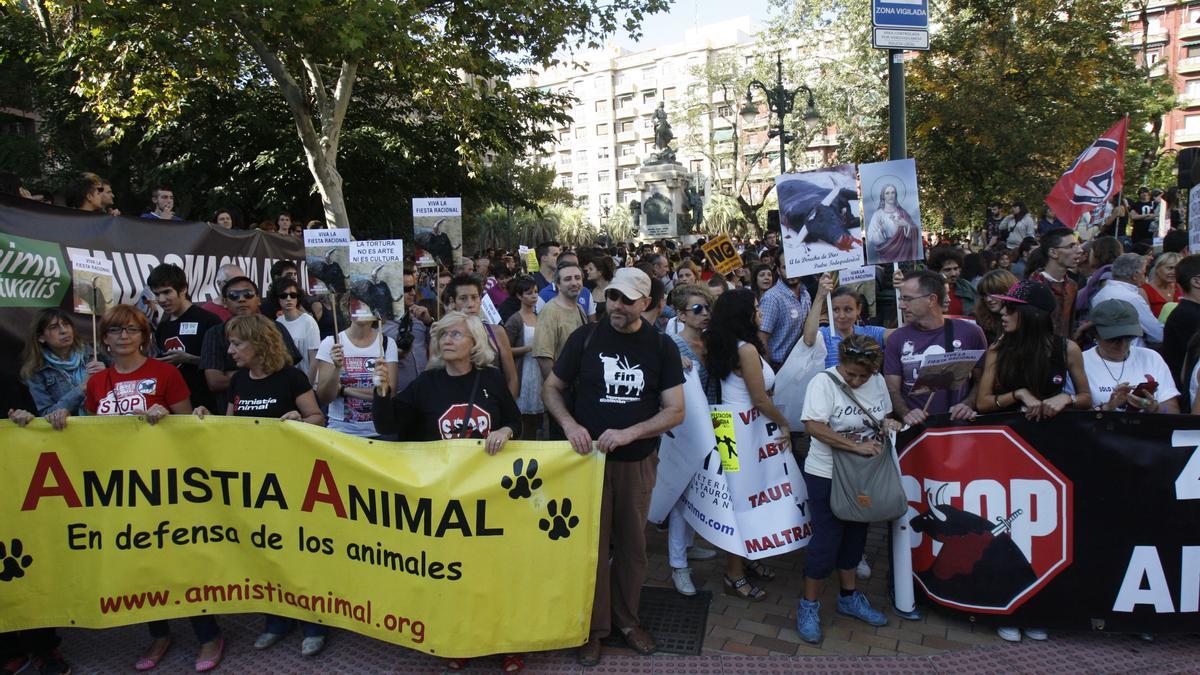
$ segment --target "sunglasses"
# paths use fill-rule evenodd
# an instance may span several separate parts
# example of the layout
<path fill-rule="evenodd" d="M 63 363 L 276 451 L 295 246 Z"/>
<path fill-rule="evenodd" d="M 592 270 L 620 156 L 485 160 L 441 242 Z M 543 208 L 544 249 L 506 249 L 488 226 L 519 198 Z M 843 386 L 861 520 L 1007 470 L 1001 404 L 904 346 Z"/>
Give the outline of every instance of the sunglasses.
<path fill-rule="evenodd" d="M 119 336 L 123 334 L 134 335 L 139 334 L 142 332 L 141 328 L 134 326 L 111 326 L 106 329 L 106 333 L 111 336 Z"/>
<path fill-rule="evenodd" d="M 413 285 L 406 285 L 403 287 L 403 291 L 407 293 L 408 292 L 412 292 L 416 290 L 417 286 Z"/>
<path fill-rule="evenodd" d="M 256 296 L 256 291 L 249 289 L 244 289 L 242 290 L 234 290 L 226 292 L 226 298 L 233 301 L 245 299 L 246 300 L 250 299 Z"/>
<path fill-rule="evenodd" d="M 619 302 L 627 306 L 633 305 L 638 301 L 630 299 L 621 292 L 614 290 L 610 290 L 606 292 L 605 296 L 608 301 Z"/>
<path fill-rule="evenodd" d="M 845 351 L 849 354 L 864 356 L 874 353 L 874 350 L 861 348 L 852 346 L 848 344 L 843 343 Z"/>
<path fill-rule="evenodd" d="M 694 315 L 706 314 L 710 312 L 710 306 L 706 304 L 697 303 L 690 306 L 690 310 Z"/>
<path fill-rule="evenodd" d="M 295 300 L 299 298 L 299 294 L 294 292 L 285 292 L 277 295 L 277 299 L 291 300 Z"/>

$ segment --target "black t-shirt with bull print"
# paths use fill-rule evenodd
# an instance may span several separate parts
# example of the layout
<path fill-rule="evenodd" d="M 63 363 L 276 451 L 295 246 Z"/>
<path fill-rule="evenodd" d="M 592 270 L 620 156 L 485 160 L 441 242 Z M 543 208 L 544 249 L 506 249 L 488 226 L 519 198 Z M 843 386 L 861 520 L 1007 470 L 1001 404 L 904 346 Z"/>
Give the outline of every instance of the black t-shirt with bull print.
<path fill-rule="evenodd" d="M 483 439 L 491 432 L 506 426 L 512 430 L 514 439 L 518 437 L 521 429 L 520 412 L 501 372 L 492 366 L 478 369 L 479 377 L 473 406 L 469 405 L 477 370 L 458 376 L 451 375 L 443 368 L 424 371 L 391 401 L 376 396 L 373 407 L 376 432 L 382 435 L 398 434 L 401 441 L 428 441 L 463 438 Z M 464 423 L 469 411 L 470 420 L 464 433 Z"/>
<path fill-rule="evenodd" d="M 585 325 L 572 333 L 554 367 L 554 374 L 565 382 L 574 384 L 575 390 L 572 415 L 596 439 L 607 429 L 622 429 L 650 419 L 659 412 L 661 392 L 683 384 L 684 376 L 678 349 L 673 342 L 644 320 L 638 332 L 627 334 L 617 332 L 607 320 L 594 325 Z M 657 449 L 659 438 L 639 439 L 608 454 L 609 461 L 640 461 Z"/>

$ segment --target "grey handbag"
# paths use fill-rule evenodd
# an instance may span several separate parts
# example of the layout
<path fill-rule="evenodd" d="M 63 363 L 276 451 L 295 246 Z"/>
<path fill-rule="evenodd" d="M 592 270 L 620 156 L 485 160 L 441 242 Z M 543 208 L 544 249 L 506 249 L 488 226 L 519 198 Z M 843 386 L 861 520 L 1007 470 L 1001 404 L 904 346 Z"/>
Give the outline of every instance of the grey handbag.
<path fill-rule="evenodd" d="M 840 520 L 854 522 L 885 522 L 893 520 L 905 514 L 907 510 L 907 499 L 903 491 L 897 466 L 894 457 L 890 434 L 885 433 L 880 422 L 857 399 L 848 385 L 828 371 L 824 371 L 850 400 L 862 410 L 881 440 L 883 451 L 871 458 L 854 452 L 834 450 L 831 454 L 833 467 L 830 500 L 831 511 Z"/>

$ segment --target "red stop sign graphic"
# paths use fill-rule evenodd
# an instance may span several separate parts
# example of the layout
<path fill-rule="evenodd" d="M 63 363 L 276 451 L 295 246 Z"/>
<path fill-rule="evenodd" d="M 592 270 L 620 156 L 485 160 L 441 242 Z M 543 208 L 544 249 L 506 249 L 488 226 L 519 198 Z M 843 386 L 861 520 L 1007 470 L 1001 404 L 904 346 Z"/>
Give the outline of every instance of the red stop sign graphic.
<path fill-rule="evenodd" d="M 469 438 L 478 438 L 485 437 L 491 432 L 491 418 L 490 413 L 476 405 L 471 407 L 471 420 L 465 420 L 468 410 L 468 404 L 456 404 L 451 406 L 443 413 L 438 422 L 439 431 L 442 439 Z"/>
<path fill-rule="evenodd" d="M 1073 489 L 1070 481 L 1009 427 L 966 427 L 925 431 L 899 455 L 903 484 L 908 500 L 914 575 L 929 596 L 942 604 L 967 611 L 1002 614 L 1011 613 L 1072 562 Z"/>

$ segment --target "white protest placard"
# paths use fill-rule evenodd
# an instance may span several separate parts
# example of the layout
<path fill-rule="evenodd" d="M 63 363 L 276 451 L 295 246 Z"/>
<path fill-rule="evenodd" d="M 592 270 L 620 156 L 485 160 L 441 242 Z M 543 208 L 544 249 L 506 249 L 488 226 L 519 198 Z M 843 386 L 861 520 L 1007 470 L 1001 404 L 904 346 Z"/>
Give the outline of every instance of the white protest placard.
<path fill-rule="evenodd" d="M 866 266 L 849 268 L 838 271 L 838 281 L 840 285 L 850 285 L 865 282 L 874 282 L 876 279 L 876 269 L 874 265 L 868 265 Z"/>
<path fill-rule="evenodd" d="M 704 460 L 714 447 L 714 436 L 706 396 L 696 368 L 694 366 L 685 376 L 684 391 L 685 415 L 683 423 L 661 436 L 657 474 L 648 514 L 648 522 L 657 524 L 665 522 L 677 502 L 692 482 L 692 477 L 700 470 Z"/>
<path fill-rule="evenodd" d="M 354 263 L 372 263 L 403 262 L 403 241 L 399 239 L 391 239 L 389 240 L 377 240 L 355 241 L 350 242 L 349 262 Z"/>
<path fill-rule="evenodd" d="M 723 427 L 713 434 L 714 448 L 706 456 L 686 492 L 682 495 L 685 520 L 705 539 L 727 551 L 754 560 L 782 554 L 806 546 L 812 535 L 806 487 L 790 447 L 790 439 L 784 438 L 778 426 L 754 408 L 745 409 L 729 406 L 711 406 L 713 425 Z"/>
<path fill-rule="evenodd" d="M 460 197 L 412 198 L 414 226 L 414 242 L 418 266 L 433 266 L 440 265 L 452 269 L 455 261 L 461 255 L 462 239 L 462 206 Z"/>
<path fill-rule="evenodd" d="M 1200 188 L 1193 187 L 1189 192 L 1188 224 L 1189 254 L 1195 254 L 1200 253 Z"/>
<path fill-rule="evenodd" d="M 785 263 L 785 275 L 790 278 L 860 266 L 864 264 L 861 218 L 855 214 L 853 203 L 859 200 L 857 189 L 857 175 L 854 165 L 846 164 L 824 169 L 778 176 L 776 180 Z"/>
<path fill-rule="evenodd" d="M 346 246 L 351 242 L 351 237 L 349 228 L 336 228 L 334 229 L 307 229 L 303 231 L 304 239 L 304 244 L 306 248 L 321 246 Z"/>
<path fill-rule="evenodd" d="M 73 309 L 76 313 L 98 315 L 102 315 L 112 303 L 113 295 L 113 263 L 109 259 L 86 256 L 72 256 L 71 261 L 74 301 Z"/>
<path fill-rule="evenodd" d="M 481 313 L 484 323 L 496 325 L 502 324 L 502 318 L 490 296 L 485 293 L 481 299 Z"/>
<path fill-rule="evenodd" d="M 346 292 L 347 284 L 345 268 L 348 264 L 348 248 L 351 240 L 349 228 L 338 228 L 334 229 L 307 229 L 303 231 L 305 247 L 305 265 L 302 272 L 307 282 L 307 291 L 309 295 Z"/>
<path fill-rule="evenodd" d="M 985 350 L 963 350 L 947 353 L 926 353 L 922 358 L 917 378 L 911 390 L 912 395 L 944 390 L 955 391 L 962 387 L 970 377 L 973 370 L 985 354 Z"/>

